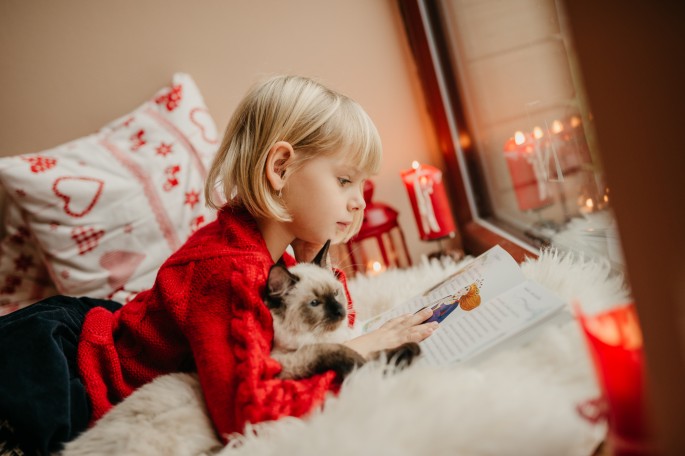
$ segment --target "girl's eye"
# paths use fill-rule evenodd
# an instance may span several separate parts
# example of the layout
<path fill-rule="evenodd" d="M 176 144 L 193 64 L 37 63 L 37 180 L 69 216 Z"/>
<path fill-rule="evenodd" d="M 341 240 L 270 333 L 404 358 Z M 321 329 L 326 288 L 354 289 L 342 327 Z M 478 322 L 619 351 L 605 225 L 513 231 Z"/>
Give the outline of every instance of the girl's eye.
<path fill-rule="evenodd" d="M 309 304 L 311 307 L 318 307 L 316 306 L 320 305 L 320 301 L 316 299 L 314 299 L 310 301 Z"/>
<path fill-rule="evenodd" d="M 341 186 L 345 186 L 351 183 L 351 179 L 350 181 L 349 179 L 340 177 L 339 179 L 338 177 L 339 182 Z"/>

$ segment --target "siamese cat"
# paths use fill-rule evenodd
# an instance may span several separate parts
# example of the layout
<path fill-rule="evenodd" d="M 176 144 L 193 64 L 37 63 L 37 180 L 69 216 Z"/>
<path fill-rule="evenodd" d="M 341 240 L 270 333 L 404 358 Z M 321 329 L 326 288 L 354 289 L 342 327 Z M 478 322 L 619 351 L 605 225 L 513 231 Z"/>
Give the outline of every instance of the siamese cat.
<path fill-rule="evenodd" d="M 279 262 L 271 267 L 267 281 L 265 302 L 273 317 L 274 333 L 274 343 L 271 355 L 283 366 L 279 377 L 285 379 L 300 379 L 330 370 L 335 371 L 341 381 L 355 368 L 367 362 L 360 354 L 342 343 L 352 339 L 353 333 L 347 318 L 347 300 L 344 288 L 326 262 L 330 241 L 328 241 L 311 263 L 300 263 L 288 269 Z M 372 353 L 369 358 L 376 359 L 385 354 L 387 361 L 403 367 L 410 364 L 421 352 L 417 343 L 406 343 L 394 349 Z"/>

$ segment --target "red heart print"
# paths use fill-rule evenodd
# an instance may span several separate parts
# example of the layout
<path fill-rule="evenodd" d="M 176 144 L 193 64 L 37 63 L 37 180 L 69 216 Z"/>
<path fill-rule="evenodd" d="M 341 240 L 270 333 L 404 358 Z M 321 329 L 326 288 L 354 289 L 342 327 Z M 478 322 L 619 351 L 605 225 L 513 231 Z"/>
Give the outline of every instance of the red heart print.
<path fill-rule="evenodd" d="M 98 179 L 87 177 L 77 177 L 67 176 L 57 178 L 53 184 L 52 189 L 55 194 L 64 201 L 64 208 L 65 213 L 73 217 L 81 217 L 90 212 L 97 202 L 102 192 L 104 185 L 104 181 Z"/>
<path fill-rule="evenodd" d="M 211 126 L 213 121 L 209 112 L 207 109 L 196 107 L 190 111 L 190 121 L 199 128 L 203 139 L 210 144 L 218 144 L 218 139 L 215 131 L 207 131 L 212 130 Z"/>
<path fill-rule="evenodd" d="M 155 101 L 157 104 L 164 105 L 169 112 L 170 112 L 177 108 L 182 100 L 183 94 L 183 87 L 179 84 L 172 87 L 155 98 Z"/>
<path fill-rule="evenodd" d="M 76 242 L 79 250 L 79 255 L 83 255 L 88 252 L 95 249 L 99 244 L 99 239 L 103 237 L 106 231 L 102 230 L 96 230 L 95 228 L 87 226 L 79 226 L 72 229 L 71 235 L 72 239 Z"/>
<path fill-rule="evenodd" d="M 168 192 L 180 183 L 177 176 L 180 171 L 180 165 L 172 165 L 164 169 L 167 180 L 163 185 L 163 189 Z"/>
<path fill-rule="evenodd" d="M 107 280 L 109 285 L 113 289 L 119 289 L 125 286 L 145 257 L 145 254 L 131 251 L 119 250 L 108 251 L 103 254 L 99 261 L 100 265 L 110 273 Z"/>
<path fill-rule="evenodd" d="M 144 137 L 145 133 L 145 129 L 141 129 L 136 132 L 130 136 L 131 145 L 130 149 L 133 153 L 138 150 L 148 142 Z"/>
<path fill-rule="evenodd" d="M 43 156 L 30 156 L 28 157 L 22 157 L 22 159 L 30 164 L 30 171 L 35 174 L 43 172 L 48 170 L 52 168 L 57 164 L 57 160 L 55 158 Z"/>

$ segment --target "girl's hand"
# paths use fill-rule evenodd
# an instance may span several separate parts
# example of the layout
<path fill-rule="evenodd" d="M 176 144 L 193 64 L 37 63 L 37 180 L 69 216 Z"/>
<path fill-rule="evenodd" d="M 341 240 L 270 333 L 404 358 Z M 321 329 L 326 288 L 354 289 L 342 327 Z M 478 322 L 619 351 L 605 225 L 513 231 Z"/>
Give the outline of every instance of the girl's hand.
<path fill-rule="evenodd" d="M 408 314 L 391 319 L 375 330 L 349 341 L 344 344 L 356 351 L 366 358 L 370 353 L 382 350 L 395 348 L 404 343 L 409 342 L 420 342 L 432 334 L 439 325 L 438 322 L 422 323 L 431 316 L 433 311 L 429 308 L 426 308 L 415 314 Z"/>
<path fill-rule="evenodd" d="M 312 243 L 298 239 L 296 239 L 290 243 L 296 259 L 298 263 L 307 262 L 311 262 L 316 256 L 323 246 L 323 244 L 318 244 Z M 330 264 L 329 258 L 326 258 L 326 264 Z"/>

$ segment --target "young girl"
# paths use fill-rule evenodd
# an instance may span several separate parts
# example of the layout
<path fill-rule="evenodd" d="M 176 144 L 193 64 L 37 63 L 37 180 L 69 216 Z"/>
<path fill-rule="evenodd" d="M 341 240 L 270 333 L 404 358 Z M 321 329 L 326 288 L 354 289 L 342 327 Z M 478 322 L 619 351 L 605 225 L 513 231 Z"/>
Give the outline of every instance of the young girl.
<path fill-rule="evenodd" d="M 197 371 L 211 421 L 220 436 L 242 431 L 246 423 L 306 414 L 340 385 L 332 371 L 301 380 L 277 380 L 280 365 L 269 356 L 273 338 L 272 318 L 261 297 L 270 267 L 282 257 L 291 264 L 295 261 L 284 253 L 291 244 L 297 261 L 309 261 L 326 240 L 345 241 L 359 229 L 365 205 L 362 193 L 364 180 L 379 169 L 381 154 L 380 140 L 372 121 L 357 103 L 307 78 L 286 76 L 267 80 L 248 93 L 232 117 L 206 183 L 205 194 L 210 205 L 218 209 L 218 219 L 199 230 L 161 266 L 154 285 L 123 307 L 115 302 L 85 298 L 53 297 L 0 319 L 0 423 L 13 432 L 27 453 L 55 451 L 135 390 L 160 375 L 182 371 Z M 437 324 L 421 324 L 432 313 L 427 308 L 423 313 L 396 318 L 378 330 L 347 342 L 349 346 L 363 355 L 410 341 L 420 342 L 430 334 Z M 354 312 L 349 312 L 349 323 L 353 324 Z"/>

